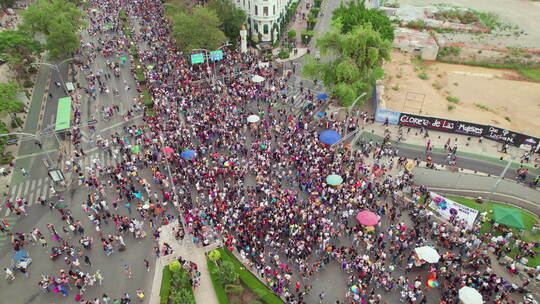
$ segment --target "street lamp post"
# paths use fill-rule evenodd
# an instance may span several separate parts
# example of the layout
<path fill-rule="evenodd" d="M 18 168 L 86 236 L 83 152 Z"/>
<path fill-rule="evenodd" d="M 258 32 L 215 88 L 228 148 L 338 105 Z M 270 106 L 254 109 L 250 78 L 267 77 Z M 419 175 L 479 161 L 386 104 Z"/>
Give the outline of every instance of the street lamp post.
<path fill-rule="evenodd" d="M 506 174 L 506 173 L 511 166 L 516 156 L 512 155 L 510 155 L 510 157 L 507 163 L 507 164 L 503 170 L 500 175 L 494 183 L 490 190 L 486 199 L 487 203 L 488 202 L 490 201 L 493 194 L 498 187 L 500 183 Z"/>
<path fill-rule="evenodd" d="M 3 137 L 14 135 L 28 136 L 34 138 L 40 145 L 42 148 L 42 143 L 41 136 L 40 136 L 33 134 L 21 132 L 14 132 L 12 133 L 0 134 L 0 138 Z M 53 163 L 51 158 L 48 152 L 46 152 L 47 157 L 49 161 L 51 164 Z"/>
<path fill-rule="evenodd" d="M 72 60 L 75 60 L 75 58 L 68 58 L 57 64 L 42 62 L 31 63 L 31 65 L 44 65 L 49 67 L 53 69 L 58 72 L 58 74 L 62 83 L 63 88 L 67 95 L 68 93 L 68 91 L 65 83 L 61 73 L 59 67 L 60 66 L 65 63 Z"/>

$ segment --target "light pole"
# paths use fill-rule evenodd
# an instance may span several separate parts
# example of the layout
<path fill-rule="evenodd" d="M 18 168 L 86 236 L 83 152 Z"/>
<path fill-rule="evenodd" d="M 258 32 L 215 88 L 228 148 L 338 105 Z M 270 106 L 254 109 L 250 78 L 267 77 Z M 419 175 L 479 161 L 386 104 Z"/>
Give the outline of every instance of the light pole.
<path fill-rule="evenodd" d="M 503 170 L 500 175 L 494 183 L 490 190 L 489 194 L 488 192 L 488 197 L 486 198 L 486 202 L 488 202 L 490 201 L 493 194 L 498 187 L 500 183 L 504 177 L 506 173 L 511 166 L 515 158 L 518 156 L 510 155 L 510 157 L 507 163 L 507 164 Z"/>
<path fill-rule="evenodd" d="M 76 59 L 74 58 L 70 58 L 66 59 L 57 64 L 42 62 L 31 63 L 31 65 L 44 65 L 49 67 L 57 71 L 61 80 L 63 88 L 67 95 L 69 93 L 67 89 L 66 85 L 64 81 L 61 73 L 59 69 L 59 66 L 69 61 L 74 60 Z"/>
<path fill-rule="evenodd" d="M 21 132 L 14 132 L 12 133 L 0 134 L 0 138 L 3 137 L 14 135 L 28 136 L 33 138 L 39 143 L 40 147 L 42 147 L 42 143 L 41 136 L 40 136 L 33 134 Z M 48 152 L 46 152 L 47 157 L 49 161 L 51 164 L 53 163 L 51 158 Z"/>

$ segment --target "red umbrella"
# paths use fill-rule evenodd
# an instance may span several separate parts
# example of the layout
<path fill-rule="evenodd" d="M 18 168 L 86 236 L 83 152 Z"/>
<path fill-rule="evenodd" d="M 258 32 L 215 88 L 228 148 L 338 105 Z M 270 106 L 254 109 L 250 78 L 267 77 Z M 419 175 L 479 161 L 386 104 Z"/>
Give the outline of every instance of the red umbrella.
<path fill-rule="evenodd" d="M 359 212 L 356 218 L 359 222 L 361 224 L 365 226 L 373 226 L 380 222 L 380 217 L 376 214 L 370 211 L 366 210 Z"/>
<path fill-rule="evenodd" d="M 163 150 L 163 151 L 165 154 L 169 154 L 173 152 L 174 150 L 173 148 L 169 147 L 165 147 Z"/>

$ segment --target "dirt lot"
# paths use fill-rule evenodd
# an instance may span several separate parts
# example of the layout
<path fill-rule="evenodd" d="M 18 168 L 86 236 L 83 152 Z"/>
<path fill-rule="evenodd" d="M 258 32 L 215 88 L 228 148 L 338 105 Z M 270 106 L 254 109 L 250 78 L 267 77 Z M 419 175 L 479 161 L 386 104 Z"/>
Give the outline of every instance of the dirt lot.
<path fill-rule="evenodd" d="M 411 59 L 409 55 L 395 51 L 392 55 L 392 62 L 385 64 L 386 77 L 383 81 L 385 88 L 383 96 L 387 109 L 405 112 L 494 125 L 540 137 L 540 84 L 523 80 L 519 73 L 512 70 L 494 69 L 436 62 L 419 62 Z M 458 99 L 453 102 L 447 101 L 449 96 Z"/>
<path fill-rule="evenodd" d="M 456 41 L 485 44 L 499 46 L 516 46 L 533 49 L 540 49 L 540 11 L 540 2 L 528 0 L 477 0 L 473 1 L 469 0 L 387 0 L 388 3 L 396 2 L 402 5 L 427 6 L 437 4 L 444 4 L 469 8 L 483 12 L 491 12 L 495 13 L 501 17 L 501 21 L 519 27 L 519 33 L 522 29 L 525 34 L 516 35 L 508 33 L 502 34 L 495 33 L 488 35 L 448 34 L 441 35 L 449 41 Z"/>

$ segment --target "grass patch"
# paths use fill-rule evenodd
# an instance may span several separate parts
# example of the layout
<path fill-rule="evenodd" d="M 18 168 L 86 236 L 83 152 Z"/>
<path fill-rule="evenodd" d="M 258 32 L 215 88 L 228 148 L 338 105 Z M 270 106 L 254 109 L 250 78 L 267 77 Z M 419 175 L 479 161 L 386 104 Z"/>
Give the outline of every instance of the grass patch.
<path fill-rule="evenodd" d="M 439 83 L 438 82 L 434 82 L 432 85 L 435 89 L 439 90 L 442 89 L 443 86 Z"/>
<path fill-rule="evenodd" d="M 523 76 L 531 81 L 540 82 L 540 68 L 522 68 L 520 69 L 517 70 L 521 73 L 522 77 Z"/>
<path fill-rule="evenodd" d="M 418 77 L 421 79 L 425 80 L 429 79 L 429 77 L 425 72 L 421 72 L 423 73 L 418 74 Z"/>
<path fill-rule="evenodd" d="M 453 105 L 449 104 L 447 107 L 448 111 L 451 111 L 455 109 L 456 107 Z"/>
<path fill-rule="evenodd" d="M 172 275 L 171 270 L 170 272 L 169 267 L 164 267 L 163 270 L 161 287 L 160 292 L 160 304 L 167 304 L 170 292 L 171 279 Z"/>
<path fill-rule="evenodd" d="M 449 102 L 457 104 L 459 104 L 460 100 L 459 98 L 451 96 L 447 96 L 447 98 L 446 98 Z"/>
<path fill-rule="evenodd" d="M 501 26 L 502 24 L 500 17 L 496 14 L 491 12 L 477 12 L 480 21 L 484 26 L 488 27 L 493 30 Z"/>
<path fill-rule="evenodd" d="M 220 251 L 222 260 L 227 260 L 231 262 L 235 265 L 235 269 L 238 273 L 241 281 L 250 289 L 260 298 L 267 304 L 284 304 L 284 302 L 271 290 L 262 282 L 257 279 L 250 271 L 246 269 L 244 265 L 239 261 L 236 258 L 227 248 L 221 248 L 217 250 Z"/>
<path fill-rule="evenodd" d="M 399 84 L 394 85 L 396 86 L 392 86 L 392 89 L 395 91 L 399 91 L 400 87 Z"/>
<path fill-rule="evenodd" d="M 217 297 L 220 304 L 227 304 L 229 303 L 227 295 L 223 287 L 224 285 L 216 274 L 216 272 L 218 267 L 214 262 L 210 261 L 207 256 L 207 262 L 208 268 L 213 286 Z"/>
<path fill-rule="evenodd" d="M 508 122 L 512 122 L 511 121 L 510 117 L 506 116 L 504 117 L 506 121 L 507 120 Z"/>
<path fill-rule="evenodd" d="M 482 104 L 474 103 L 474 105 L 480 109 L 487 111 L 490 111 L 490 108 L 487 106 Z"/>

